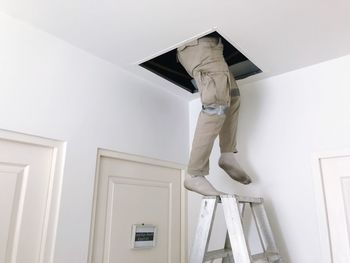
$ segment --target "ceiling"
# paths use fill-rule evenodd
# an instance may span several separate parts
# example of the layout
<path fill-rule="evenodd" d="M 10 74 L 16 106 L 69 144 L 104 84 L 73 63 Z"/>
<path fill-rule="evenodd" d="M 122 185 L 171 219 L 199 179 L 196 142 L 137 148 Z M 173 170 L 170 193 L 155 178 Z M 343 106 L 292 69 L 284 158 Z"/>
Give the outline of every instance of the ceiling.
<path fill-rule="evenodd" d="M 0 0 L 0 10 L 35 26 L 70 43 L 129 71 L 136 75 L 186 99 L 193 99 L 193 95 L 150 72 L 138 66 L 139 63 L 174 48 L 186 41 L 216 30 L 229 41 L 264 72 L 243 81 L 248 82 L 286 72 L 345 55 L 350 54 L 350 0 L 290 0 L 286 1 L 276 0 L 150 0 L 38 0 Z"/>

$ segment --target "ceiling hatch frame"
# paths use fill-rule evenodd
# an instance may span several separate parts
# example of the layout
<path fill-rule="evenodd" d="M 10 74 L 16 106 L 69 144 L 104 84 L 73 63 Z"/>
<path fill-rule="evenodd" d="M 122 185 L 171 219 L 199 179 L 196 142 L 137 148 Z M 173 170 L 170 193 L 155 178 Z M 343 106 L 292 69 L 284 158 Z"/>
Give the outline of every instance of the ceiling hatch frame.
<path fill-rule="evenodd" d="M 224 56 L 226 61 L 229 66 L 229 70 L 234 74 L 236 80 L 243 79 L 263 72 L 260 67 L 256 66 L 248 56 L 232 41 L 226 36 L 220 32 L 216 27 L 210 30 L 186 40 L 143 60 L 137 62 L 138 65 L 162 78 L 167 80 L 189 92 L 194 93 L 198 91 L 195 81 L 190 76 L 182 66 L 176 59 L 176 51 L 178 47 L 197 39 L 206 36 L 213 36 L 220 37 L 224 45 Z"/>

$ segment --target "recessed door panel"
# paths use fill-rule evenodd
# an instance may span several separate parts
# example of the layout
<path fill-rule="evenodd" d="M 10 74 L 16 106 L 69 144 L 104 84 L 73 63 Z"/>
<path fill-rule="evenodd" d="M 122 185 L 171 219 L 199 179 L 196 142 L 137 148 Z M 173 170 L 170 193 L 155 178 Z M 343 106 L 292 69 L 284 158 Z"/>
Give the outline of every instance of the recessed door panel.
<path fill-rule="evenodd" d="M 90 259 L 90 263 L 121 263 L 125 262 L 162 263 L 176 263 L 181 262 L 181 187 L 182 173 L 181 169 L 143 162 L 105 156 L 100 156 L 95 191 L 95 199 L 94 218 L 92 227 Z M 131 242 L 132 227 L 136 224 L 154 225 L 157 230 L 155 237 L 156 243 L 155 247 L 133 249 Z"/>
<path fill-rule="evenodd" d="M 56 180 L 56 176 L 57 153 L 60 143 L 53 141 L 50 145 L 50 140 L 7 132 L 0 131 L 0 209 L 1 213 L 0 222 L 0 262 L 9 263 L 47 263 L 52 261 L 54 238 L 56 223 L 52 216 L 57 215 L 57 197 L 60 190 L 60 186 Z"/>

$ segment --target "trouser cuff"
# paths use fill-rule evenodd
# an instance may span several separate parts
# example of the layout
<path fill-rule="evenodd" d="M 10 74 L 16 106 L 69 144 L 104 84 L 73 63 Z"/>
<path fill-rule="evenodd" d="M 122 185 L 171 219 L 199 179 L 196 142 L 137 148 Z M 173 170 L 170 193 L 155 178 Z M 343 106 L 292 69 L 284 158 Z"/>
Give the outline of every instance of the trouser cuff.
<path fill-rule="evenodd" d="M 220 152 L 223 153 L 233 152 L 234 153 L 238 153 L 238 150 L 234 147 L 228 147 L 230 148 L 226 147 L 222 147 L 224 148 L 220 148 Z"/>
<path fill-rule="evenodd" d="M 209 170 L 198 170 L 188 169 L 187 172 L 189 175 L 196 176 L 205 176 L 209 174 Z"/>

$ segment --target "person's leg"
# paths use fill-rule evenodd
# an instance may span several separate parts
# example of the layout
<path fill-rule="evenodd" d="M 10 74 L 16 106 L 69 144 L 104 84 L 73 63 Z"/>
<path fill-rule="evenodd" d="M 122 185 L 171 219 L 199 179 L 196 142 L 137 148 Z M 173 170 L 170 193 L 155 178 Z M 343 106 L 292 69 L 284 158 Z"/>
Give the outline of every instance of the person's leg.
<path fill-rule="evenodd" d="M 230 91 L 231 99 L 231 103 L 226 115 L 226 118 L 219 135 L 220 147 L 221 155 L 219 159 L 219 166 L 233 179 L 241 183 L 246 184 L 251 183 L 251 179 L 240 166 L 236 159 L 234 155 L 237 151 L 236 146 L 236 136 L 237 132 L 238 120 L 240 105 L 240 93 L 237 85 L 234 78 L 231 73 L 230 77 L 231 79 L 231 93 Z"/>
<path fill-rule="evenodd" d="M 188 168 L 188 173 L 195 176 L 204 176 L 209 174 L 209 160 L 210 154 L 212 150 L 213 144 L 217 136 L 218 135 L 225 120 L 225 114 L 217 115 L 218 114 L 210 115 L 202 110 L 199 115 L 195 132 L 192 144 L 192 146 Z"/>
<path fill-rule="evenodd" d="M 202 111 L 200 112 L 194 137 L 188 167 L 188 173 L 191 175 L 190 180 L 185 182 L 185 187 L 193 191 L 195 187 L 191 186 L 196 177 L 199 182 L 204 180 L 198 178 L 209 174 L 209 159 L 215 139 L 219 134 L 225 121 L 228 104 L 230 100 L 229 93 L 229 77 L 227 72 L 214 72 L 216 73 L 200 74 L 195 78 L 197 83 L 201 88 Z M 204 194 L 208 192 L 208 189 L 204 190 L 199 184 L 195 184 L 197 189 L 196 192 Z"/>
<path fill-rule="evenodd" d="M 238 87 L 236 85 L 232 85 L 234 86 L 231 90 L 230 95 L 231 97 L 230 106 L 227 111 L 226 116 L 227 116 L 220 132 L 219 137 L 219 141 L 220 149 L 221 153 L 230 152 L 237 152 L 236 145 L 237 144 L 236 139 L 237 130 L 239 113 L 240 105 L 240 95 Z"/>
<path fill-rule="evenodd" d="M 196 83 L 201 95 L 202 109 L 198 119 L 191 150 L 190 159 L 188 166 L 188 173 L 190 176 L 185 181 L 185 187 L 190 190 L 205 195 L 217 195 L 222 193 L 218 191 L 206 180 L 205 176 L 209 174 L 209 159 L 213 144 L 220 131 L 225 120 L 225 114 L 230 102 L 230 90 L 228 68 L 223 58 L 222 52 L 223 48 L 221 42 L 212 40 L 201 40 L 185 48 L 181 48 L 178 52 L 178 57 L 180 62 L 191 76 L 195 79 Z"/>

